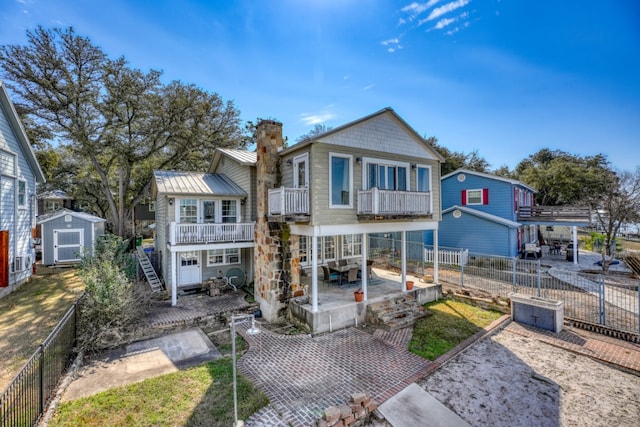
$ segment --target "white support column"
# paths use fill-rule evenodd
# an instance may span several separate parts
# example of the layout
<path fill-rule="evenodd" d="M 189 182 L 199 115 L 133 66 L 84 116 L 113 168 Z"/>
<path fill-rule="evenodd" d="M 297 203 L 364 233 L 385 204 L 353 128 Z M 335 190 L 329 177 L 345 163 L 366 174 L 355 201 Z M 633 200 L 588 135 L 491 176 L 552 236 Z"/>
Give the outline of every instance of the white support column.
<path fill-rule="evenodd" d="M 364 300 L 366 301 L 368 298 L 367 290 L 368 278 L 368 270 L 367 263 L 368 253 L 367 234 L 363 232 L 362 237 L 362 247 L 361 270 L 361 275 L 362 287 L 364 294 Z"/>
<path fill-rule="evenodd" d="M 318 309 L 318 266 L 317 259 L 318 255 L 317 244 L 317 237 L 314 233 L 311 240 L 311 246 L 307 248 L 307 252 L 311 254 L 312 276 L 312 311 L 317 313 Z"/>
<path fill-rule="evenodd" d="M 402 290 L 406 292 L 406 249 L 407 245 L 406 244 L 406 231 L 402 231 L 401 234 L 401 266 L 402 286 Z"/>
<path fill-rule="evenodd" d="M 178 273 L 177 271 L 179 263 L 178 262 L 178 252 L 172 253 L 170 258 L 171 260 L 172 284 L 171 285 L 171 305 L 176 307 L 177 303 L 177 289 Z"/>
<path fill-rule="evenodd" d="M 433 237 L 434 259 L 434 275 L 433 280 L 434 278 L 434 283 L 439 283 L 439 254 L 438 237 L 438 233 L 439 229 L 437 228 L 433 230 Z"/>
<path fill-rule="evenodd" d="M 578 249 L 577 230 L 577 226 L 572 226 L 573 244 L 573 264 L 576 265 L 578 264 Z"/>

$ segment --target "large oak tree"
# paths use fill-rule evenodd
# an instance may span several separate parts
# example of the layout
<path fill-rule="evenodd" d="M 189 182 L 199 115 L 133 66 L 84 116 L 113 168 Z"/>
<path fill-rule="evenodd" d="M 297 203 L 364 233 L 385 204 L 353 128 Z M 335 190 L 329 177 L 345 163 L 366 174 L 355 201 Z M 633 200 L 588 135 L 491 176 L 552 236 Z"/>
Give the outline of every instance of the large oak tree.
<path fill-rule="evenodd" d="M 124 58 L 111 59 L 87 38 L 77 35 L 72 28 L 50 30 L 39 27 L 33 31 L 27 31 L 27 45 L 4 45 L 0 47 L 0 59 L 3 77 L 15 95 L 16 102 L 40 159 L 48 159 L 44 167 L 57 185 L 67 184 L 66 190 L 95 212 L 106 215 L 117 235 L 128 235 L 127 223 L 135 206 L 148 196 L 153 169 L 205 170 L 215 147 L 242 147 L 246 140 L 240 125 L 239 112 L 231 101 L 225 102 L 216 94 L 176 81 L 163 85 L 160 71 L 145 72 L 130 67 Z M 52 146 L 62 159 L 50 153 Z"/>

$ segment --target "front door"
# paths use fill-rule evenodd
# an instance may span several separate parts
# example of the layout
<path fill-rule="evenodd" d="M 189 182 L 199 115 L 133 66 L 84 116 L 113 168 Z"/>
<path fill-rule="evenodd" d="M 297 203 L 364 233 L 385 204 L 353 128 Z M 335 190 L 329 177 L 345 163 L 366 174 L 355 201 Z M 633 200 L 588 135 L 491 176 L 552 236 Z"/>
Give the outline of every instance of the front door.
<path fill-rule="evenodd" d="M 53 238 L 54 250 L 54 263 L 71 262 L 80 261 L 83 250 L 83 244 L 84 240 L 83 233 L 84 229 L 59 229 L 53 231 L 54 239 Z"/>
<path fill-rule="evenodd" d="M 178 285 L 181 286 L 196 284 L 201 284 L 201 276 L 200 253 L 199 251 L 191 251 L 189 252 L 183 252 L 178 254 L 179 269 L 178 273 L 179 273 Z"/>

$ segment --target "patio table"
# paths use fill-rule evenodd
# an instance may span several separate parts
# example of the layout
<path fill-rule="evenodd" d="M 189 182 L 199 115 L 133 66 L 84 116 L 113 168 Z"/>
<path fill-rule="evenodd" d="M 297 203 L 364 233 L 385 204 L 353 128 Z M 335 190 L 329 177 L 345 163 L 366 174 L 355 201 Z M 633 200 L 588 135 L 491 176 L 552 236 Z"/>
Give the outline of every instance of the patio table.
<path fill-rule="evenodd" d="M 346 264 L 348 265 L 341 266 L 337 265 L 333 267 L 329 267 L 330 271 L 336 272 L 339 273 L 339 278 L 338 285 L 342 285 L 342 283 L 343 275 L 347 274 L 351 268 L 358 268 L 360 271 L 360 265 L 358 264 Z"/>

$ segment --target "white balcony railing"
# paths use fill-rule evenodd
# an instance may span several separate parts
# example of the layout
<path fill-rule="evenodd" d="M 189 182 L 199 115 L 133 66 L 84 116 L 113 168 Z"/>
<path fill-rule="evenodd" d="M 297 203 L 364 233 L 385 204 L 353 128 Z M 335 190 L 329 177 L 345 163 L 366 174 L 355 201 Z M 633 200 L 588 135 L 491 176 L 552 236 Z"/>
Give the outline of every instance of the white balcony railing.
<path fill-rule="evenodd" d="M 358 214 L 383 215 L 426 215 L 431 214 L 430 192 L 414 192 L 387 190 L 380 190 L 376 188 L 366 190 L 358 190 Z"/>
<path fill-rule="evenodd" d="M 188 244 L 197 244 L 220 243 L 233 242 L 254 241 L 254 235 L 255 223 L 181 223 L 171 222 L 168 226 L 168 240 L 171 245 Z"/>
<path fill-rule="evenodd" d="M 269 189 L 268 194 L 268 205 L 269 215 L 309 215 L 309 192 L 307 188 L 287 188 L 281 187 L 274 189 Z"/>

